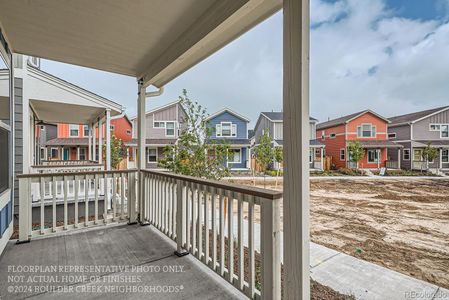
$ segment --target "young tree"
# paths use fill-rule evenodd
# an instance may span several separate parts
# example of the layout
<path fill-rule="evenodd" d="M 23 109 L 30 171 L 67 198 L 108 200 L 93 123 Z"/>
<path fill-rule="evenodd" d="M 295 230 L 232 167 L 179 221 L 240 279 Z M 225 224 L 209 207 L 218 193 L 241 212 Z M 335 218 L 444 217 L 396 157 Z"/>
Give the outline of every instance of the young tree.
<path fill-rule="evenodd" d="M 349 160 L 352 162 L 356 163 L 356 167 L 358 168 L 358 165 L 359 161 L 363 159 L 364 155 L 364 150 L 360 142 L 358 141 L 351 141 L 348 146 L 348 150 Z"/>
<path fill-rule="evenodd" d="M 196 101 L 192 101 L 188 96 L 184 88 L 182 96 L 179 97 L 181 105 L 185 108 L 186 114 L 182 123 L 186 125 L 181 130 L 177 144 L 172 146 L 167 146 L 164 152 L 164 158 L 158 162 L 160 166 L 169 170 L 175 173 L 202 178 L 218 180 L 225 176 L 229 176 L 229 171 L 226 165 L 229 153 L 229 148 L 227 144 L 214 142 L 210 138 L 212 131 L 208 128 L 207 119 L 208 116 L 205 108 Z"/>
<path fill-rule="evenodd" d="M 268 130 L 266 130 L 260 139 L 259 143 L 255 148 L 255 157 L 256 161 L 262 168 L 262 169 L 264 176 L 264 187 L 266 187 L 265 177 L 265 173 L 271 163 L 273 162 L 274 158 L 274 152 L 273 148 L 272 139 Z"/>
<path fill-rule="evenodd" d="M 282 164 L 283 160 L 283 148 L 279 146 L 274 148 L 274 161 L 278 163 L 279 165 L 277 169 L 276 179 L 275 183 L 275 187 L 277 187 L 278 183 L 278 179 L 280 171 L 280 164 Z"/>
<path fill-rule="evenodd" d="M 428 171 L 429 167 L 429 163 L 430 161 L 434 161 L 439 155 L 439 153 L 437 149 L 433 147 L 432 146 L 431 142 L 430 141 L 427 145 L 427 147 L 423 150 L 422 155 L 423 158 L 426 162 L 426 168 Z"/>
<path fill-rule="evenodd" d="M 111 139 L 110 143 L 111 147 L 111 167 L 115 169 L 116 169 L 121 161 L 125 158 L 127 154 L 127 150 L 122 140 L 117 138 L 115 135 L 111 134 Z M 103 153 L 106 153 L 106 145 L 103 145 Z"/>

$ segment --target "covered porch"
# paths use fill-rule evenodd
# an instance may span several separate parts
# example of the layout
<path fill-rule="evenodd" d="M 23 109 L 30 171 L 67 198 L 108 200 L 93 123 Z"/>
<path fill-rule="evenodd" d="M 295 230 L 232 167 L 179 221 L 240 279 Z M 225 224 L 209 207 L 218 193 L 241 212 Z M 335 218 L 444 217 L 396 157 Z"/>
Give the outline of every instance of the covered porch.
<path fill-rule="evenodd" d="M 363 140 L 364 141 L 359 141 L 364 151 L 364 155 L 362 159 L 357 163 L 351 161 L 349 155 L 349 151 L 347 151 L 348 155 L 347 160 L 347 164 L 348 168 L 373 169 L 387 168 L 390 169 L 401 169 L 401 150 L 403 146 L 394 142 L 390 141 L 382 140 L 377 140 L 373 141 Z"/>
<path fill-rule="evenodd" d="M 436 141 L 416 141 L 412 142 L 411 147 L 412 161 L 411 165 L 413 170 L 434 170 L 449 171 L 449 141 L 440 140 Z M 424 157 L 423 154 L 429 143 L 431 147 L 437 149 L 438 153 L 437 158 L 432 160 L 428 162 Z"/>
<path fill-rule="evenodd" d="M 61 1 L 33 2 L 23 0 L 13 1 L 0 0 L 0 19 L 2 28 L 12 52 L 31 55 L 135 77 L 137 81 L 138 141 L 137 170 L 111 171 L 107 161 L 106 170 L 82 172 L 25 174 L 18 176 L 20 181 L 19 242 L 35 244 L 37 237 L 124 221 L 146 225 L 150 224 L 176 242 L 176 254 L 182 256 L 187 253 L 194 257 L 237 289 L 241 298 L 246 296 L 253 299 L 281 299 L 281 288 L 285 299 L 310 299 L 309 226 L 309 99 L 308 95 L 309 57 L 309 1 L 231 0 L 222 1 L 188 0 L 175 5 L 166 1 L 152 1 L 118 2 L 113 5 L 106 1 L 77 1 L 70 4 Z M 284 79 L 283 109 L 284 113 L 284 159 L 286 167 L 284 174 L 284 194 L 276 192 L 146 170 L 146 132 L 145 115 L 147 98 L 161 93 L 148 91 L 149 86 L 159 89 L 184 72 L 282 8 L 284 7 Z M 32 185 L 38 186 L 39 221 L 34 225 L 30 216 L 33 203 L 30 191 Z M 281 285 L 281 251 L 280 201 L 283 196 L 284 239 L 283 254 L 284 285 Z M 55 207 L 58 193 L 63 195 L 63 221 L 59 223 Z M 97 205 L 103 189 L 103 195 L 111 195 L 111 207 L 104 205 L 103 210 Z M 260 247 L 254 244 L 255 229 L 254 222 L 260 220 Z M 69 201 L 72 192 L 69 182 L 73 182 L 73 219 L 69 212 Z M 98 114 L 79 123 L 88 125 L 101 118 Z M 113 247 L 123 249 L 124 241 L 116 240 Z M 182 298 L 195 297 L 195 291 L 190 290 Z M 38 112 L 36 119 L 53 121 Z M 109 298 L 110 294 L 102 293 L 98 298 Z M 51 183 L 50 193 L 46 196 L 46 186 Z M 248 218 L 247 227 L 243 226 L 243 218 Z M 114 255 L 116 261 L 121 262 L 121 255 Z M 190 283 L 189 279 L 180 278 L 181 282 Z M 157 247 L 152 243 L 151 250 L 156 251 Z M 46 203 L 51 203 L 48 213 Z M 80 201 L 81 192 L 85 197 Z"/>

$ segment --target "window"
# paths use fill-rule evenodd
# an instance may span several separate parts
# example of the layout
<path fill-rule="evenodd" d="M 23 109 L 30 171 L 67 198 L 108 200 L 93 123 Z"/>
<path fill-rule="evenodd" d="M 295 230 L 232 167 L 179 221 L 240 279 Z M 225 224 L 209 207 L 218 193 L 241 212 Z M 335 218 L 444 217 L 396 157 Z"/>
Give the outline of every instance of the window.
<path fill-rule="evenodd" d="M 69 126 L 70 131 L 69 136 L 72 137 L 79 137 L 79 125 L 72 124 Z"/>
<path fill-rule="evenodd" d="M 79 160 L 86 160 L 86 148 L 79 148 Z"/>
<path fill-rule="evenodd" d="M 444 163 L 448 163 L 449 161 L 449 149 L 443 149 L 442 152 L 442 162 Z"/>
<path fill-rule="evenodd" d="M 336 134 L 335 133 L 331 133 L 330 136 L 330 138 L 336 138 Z"/>
<path fill-rule="evenodd" d="M 10 189 L 12 176 L 11 171 L 11 160 L 12 156 L 11 145 L 12 140 L 10 122 L 11 124 L 11 104 L 13 103 L 11 97 L 11 71 L 7 59 L 4 60 L 2 55 L 0 53 L 0 68 L 2 80 L 0 86 L 0 159 L 0 196 L 1 196 L 3 192 Z M 0 31 L 1 42 L 0 47 L 4 44 L 3 36 Z M 0 197 L 2 202 L 6 198 Z M 5 197 L 7 197 L 8 193 L 4 193 Z M 7 226 L 3 226 L 5 231 Z"/>
<path fill-rule="evenodd" d="M 341 161 L 345 161 L 345 149 L 340 149 L 340 159 Z"/>
<path fill-rule="evenodd" d="M 368 163 L 377 163 L 378 161 L 378 151 L 376 150 L 368 150 Z"/>
<path fill-rule="evenodd" d="M 156 162 L 157 162 L 157 149 L 155 148 L 149 148 L 148 151 L 148 161 L 149 163 Z"/>
<path fill-rule="evenodd" d="M 449 124 L 444 124 L 446 125 L 441 125 L 441 138 L 449 138 Z"/>
<path fill-rule="evenodd" d="M 224 122 L 222 123 L 221 124 L 221 136 L 226 137 L 227 137 L 231 136 L 232 132 L 232 123 L 228 122 Z"/>
<path fill-rule="evenodd" d="M 410 160 L 410 149 L 404 149 L 403 152 L 403 159 L 406 160 Z"/>
<path fill-rule="evenodd" d="M 110 125 L 110 129 L 112 132 L 115 128 L 115 125 Z"/>
<path fill-rule="evenodd" d="M 325 131 L 322 131 L 321 136 L 322 139 L 325 139 Z"/>
<path fill-rule="evenodd" d="M 440 124 L 430 124 L 430 126 L 429 130 L 432 131 L 440 131 Z"/>
<path fill-rule="evenodd" d="M 389 139 L 396 139 L 396 133 L 389 133 L 388 136 Z"/>
<path fill-rule="evenodd" d="M 43 125 L 41 125 L 40 128 L 40 130 L 43 130 L 41 131 L 45 130 L 45 126 Z"/>
<path fill-rule="evenodd" d="M 316 150 L 315 148 L 315 155 L 316 157 L 320 157 L 321 155 L 321 151 L 318 147 Z"/>
<path fill-rule="evenodd" d="M 126 130 L 126 134 L 128 135 L 131 135 L 131 130 Z"/>
<path fill-rule="evenodd" d="M 420 149 L 414 149 L 413 154 L 413 160 L 416 161 L 421 161 L 422 159 L 422 150 Z"/>
<path fill-rule="evenodd" d="M 9 131 L 1 127 L 0 128 L 0 157 L 2 157 L 2 161 L 0 165 L 0 193 L 1 193 L 9 188 L 9 179 L 10 159 L 9 161 L 10 153 L 10 140 L 9 142 L 10 133 Z"/>
<path fill-rule="evenodd" d="M 57 148 L 51 148 L 51 152 L 50 159 L 58 159 L 59 157 L 59 149 Z"/>
<path fill-rule="evenodd" d="M 232 124 L 232 122 L 221 122 L 220 124 L 216 124 L 216 136 L 219 137 L 235 137 L 236 135 L 237 130 L 237 126 L 236 124 Z M 262 134 L 264 134 L 264 129 L 263 132 Z"/>
<path fill-rule="evenodd" d="M 175 122 L 166 122 L 166 136 L 175 136 Z"/>
<path fill-rule="evenodd" d="M 156 121 L 155 123 L 154 121 L 154 128 L 165 128 L 165 122 Z"/>
<path fill-rule="evenodd" d="M 314 151 L 311 149 L 309 149 L 309 163 L 312 163 L 313 161 L 313 155 Z"/>
<path fill-rule="evenodd" d="M 41 160 L 45 160 L 45 148 L 41 147 L 40 150 L 40 158 Z"/>
<path fill-rule="evenodd" d="M 84 137 L 88 137 L 89 135 L 89 127 L 88 125 L 84 125 L 83 127 L 83 131 Z"/>
<path fill-rule="evenodd" d="M 241 149 L 230 149 L 229 152 L 229 162 L 232 163 L 240 163 L 241 161 Z"/>
<path fill-rule="evenodd" d="M 376 135 L 376 126 L 374 126 L 371 124 L 362 124 L 362 125 L 357 127 L 357 133 L 358 137 L 363 137 L 368 138 L 377 136 Z"/>

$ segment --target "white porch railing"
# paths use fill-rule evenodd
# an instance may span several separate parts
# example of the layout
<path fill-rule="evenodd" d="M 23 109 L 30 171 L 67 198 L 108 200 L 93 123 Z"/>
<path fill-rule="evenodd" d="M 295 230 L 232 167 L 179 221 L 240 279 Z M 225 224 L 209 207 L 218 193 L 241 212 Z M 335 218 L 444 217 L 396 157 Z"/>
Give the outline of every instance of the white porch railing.
<path fill-rule="evenodd" d="M 149 170 L 145 170 L 141 173 L 144 186 L 144 196 L 139 206 L 140 221 L 149 222 L 177 243 L 177 253 L 187 251 L 231 283 L 250 298 L 255 299 L 280 299 L 281 291 L 281 284 L 280 237 L 281 233 L 280 222 L 280 204 L 282 197 L 282 193 L 268 190 L 213 181 Z M 256 252 L 255 241 L 256 229 L 256 218 L 260 223 L 260 254 Z M 247 241 L 246 247 L 243 241 Z"/>
<path fill-rule="evenodd" d="M 389 169 L 399 169 L 399 165 L 398 161 L 386 161 L 386 168 Z"/>
<path fill-rule="evenodd" d="M 78 171 L 82 171 L 86 172 L 91 171 L 96 171 L 103 170 L 104 168 L 103 164 L 93 163 L 86 164 L 88 163 L 84 164 L 64 165 L 63 164 L 59 165 L 36 165 L 31 167 L 32 171 L 32 173 L 64 173 Z"/>
<path fill-rule="evenodd" d="M 133 216 L 135 211 L 131 208 L 135 205 L 135 186 L 136 170 L 122 170 L 120 171 L 101 171 L 62 173 L 25 174 L 17 176 L 19 180 L 19 242 L 29 241 L 31 237 L 85 227 L 121 221 Z M 38 199 L 33 199 L 33 190 L 37 190 L 39 195 Z M 39 214 L 37 222 L 33 222 L 33 214 Z M 99 211 L 99 202 L 103 203 L 103 210 Z M 78 206 L 82 206 L 83 211 L 81 211 Z"/>
<path fill-rule="evenodd" d="M 425 170 L 427 169 L 427 165 L 425 161 L 412 161 L 412 169 L 419 170 Z"/>
<path fill-rule="evenodd" d="M 98 164 L 98 162 L 91 160 L 42 160 L 41 163 L 44 166 L 67 166 L 80 165 L 84 165 L 88 164 L 89 165 L 94 164 Z"/>

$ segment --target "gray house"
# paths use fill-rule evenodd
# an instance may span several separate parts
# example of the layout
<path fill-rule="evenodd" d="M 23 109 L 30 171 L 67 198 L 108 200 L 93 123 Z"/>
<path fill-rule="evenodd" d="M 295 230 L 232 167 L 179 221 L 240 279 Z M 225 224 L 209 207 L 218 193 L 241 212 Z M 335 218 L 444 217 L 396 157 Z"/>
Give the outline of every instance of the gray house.
<path fill-rule="evenodd" d="M 180 130 L 183 126 L 186 114 L 179 100 L 147 112 L 146 113 L 146 168 L 151 168 L 153 169 L 158 167 L 158 162 L 164 155 L 165 146 L 174 145 L 179 137 Z M 131 121 L 133 129 L 133 140 L 130 142 L 124 144 L 129 147 L 132 152 L 130 156 L 135 158 L 137 155 L 137 120 L 135 116 Z M 129 168 L 133 168 L 134 161 L 130 161 L 128 165 Z"/>
<path fill-rule="evenodd" d="M 254 142 L 256 146 L 259 142 L 261 137 L 267 129 L 270 133 L 273 138 L 274 146 L 283 146 L 283 112 L 261 112 L 258 119 L 254 129 Z M 316 125 L 318 120 L 310 116 L 310 149 L 309 154 L 310 170 L 323 170 L 323 163 L 324 151 L 325 145 L 316 139 Z M 281 166 L 275 166 L 276 169 Z"/>
<path fill-rule="evenodd" d="M 429 143 L 434 147 L 438 149 L 439 154 L 439 158 L 429 163 L 429 168 L 437 168 L 445 170 L 449 170 L 449 106 L 446 106 L 389 118 L 390 122 L 388 129 L 388 135 L 389 139 L 398 143 L 404 146 L 401 155 L 401 166 L 405 169 L 413 169 L 420 170 L 426 168 L 427 163 L 424 161 L 422 153 Z M 396 150 L 388 153 L 389 157 L 396 161 L 398 154 Z"/>

